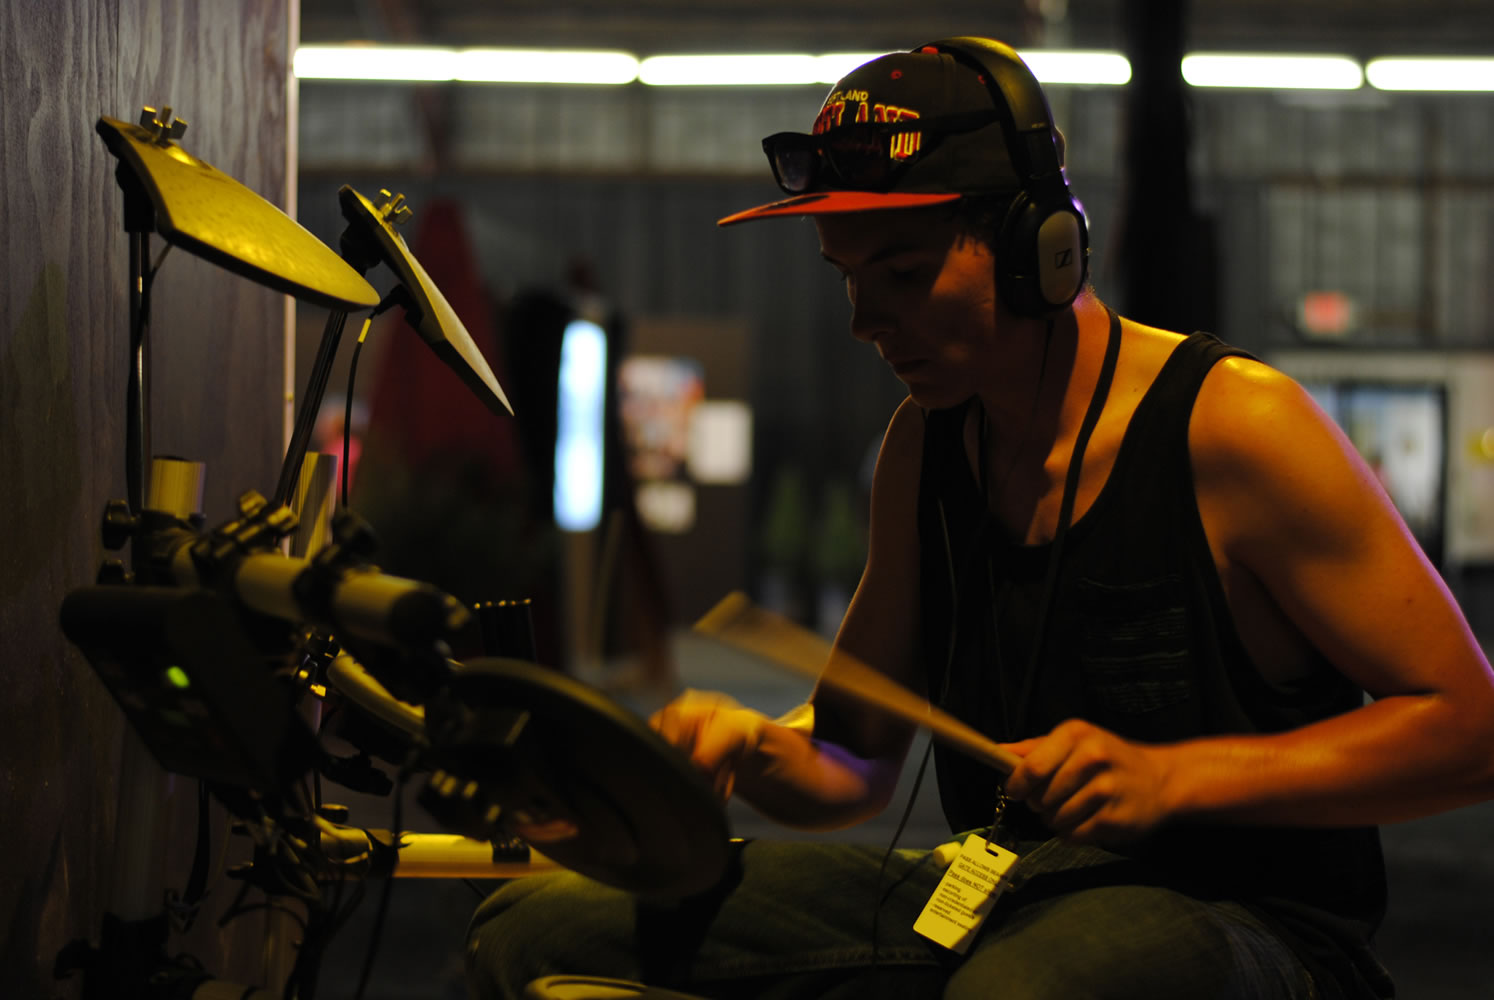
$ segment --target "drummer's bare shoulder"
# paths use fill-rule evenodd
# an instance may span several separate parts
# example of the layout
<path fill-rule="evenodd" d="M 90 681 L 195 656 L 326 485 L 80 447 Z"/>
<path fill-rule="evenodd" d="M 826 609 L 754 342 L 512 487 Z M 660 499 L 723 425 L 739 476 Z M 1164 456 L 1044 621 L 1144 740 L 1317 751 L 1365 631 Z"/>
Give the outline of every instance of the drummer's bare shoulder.
<path fill-rule="evenodd" d="M 878 506 L 897 505 L 900 513 L 902 503 L 910 503 L 915 512 L 918 495 L 918 471 L 921 466 L 925 417 L 923 409 L 909 396 L 900 403 L 888 424 L 878 456 L 872 490 L 873 518 L 872 528 L 876 527 L 875 518 Z"/>
<path fill-rule="evenodd" d="M 1376 697 L 1398 694 L 1452 694 L 1466 706 L 1490 706 L 1488 666 L 1444 584 L 1409 532 L 1374 473 L 1335 424 L 1293 379 L 1257 361 L 1234 358 L 1223 361 L 1207 376 L 1190 422 L 1189 443 L 1201 520 L 1226 579 L 1246 574 L 1268 593 L 1271 601 L 1313 647 L 1326 653 L 1334 666 Z"/>

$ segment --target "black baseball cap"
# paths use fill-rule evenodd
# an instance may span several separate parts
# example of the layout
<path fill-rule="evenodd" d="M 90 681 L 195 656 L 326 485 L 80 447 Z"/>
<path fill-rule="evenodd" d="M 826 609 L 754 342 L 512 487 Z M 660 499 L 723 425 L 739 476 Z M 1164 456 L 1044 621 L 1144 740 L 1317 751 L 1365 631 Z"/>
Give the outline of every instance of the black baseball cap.
<path fill-rule="evenodd" d="M 1010 111 L 997 105 L 983 73 L 945 51 L 927 45 L 914 51 L 888 54 L 865 63 L 833 85 L 809 134 L 781 133 L 762 140 L 776 179 L 790 197 L 730 215 L 717 223 L 723 226 L 767 217 L 815 215 L 917 207 L 955 201 L 966 195 L 1016 194 L 1023 186 L 1013 164 L 1000 118 Z"/>

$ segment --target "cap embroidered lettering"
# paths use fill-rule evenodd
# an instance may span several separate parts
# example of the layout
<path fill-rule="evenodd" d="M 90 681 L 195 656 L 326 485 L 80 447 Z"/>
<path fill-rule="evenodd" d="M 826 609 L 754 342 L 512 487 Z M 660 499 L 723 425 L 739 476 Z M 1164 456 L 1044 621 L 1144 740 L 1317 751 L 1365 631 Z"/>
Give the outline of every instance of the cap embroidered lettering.
<path fill-rule="evenodd" d="M 823 107 L 816 120 L 812 129 L 813 134 L 820 134 L 840 125 L 845 108 L 845 102 L 832 99 Z"/>
<path fill-rule="evenodd" d="M 921 115 L 916 111 L 894 105 L 877 103 L 872 108 L 872 120 L 879 123 L 894 123 L 905 120 L 918 119 Z"/>
<path fill-rule="evenodd" d="M 892 135 L 889 153 L 892 158 L 901 160 L 909 158 L 916 154 L 920 148 L 922 133 L 918 132 L 905 132 Z"/>

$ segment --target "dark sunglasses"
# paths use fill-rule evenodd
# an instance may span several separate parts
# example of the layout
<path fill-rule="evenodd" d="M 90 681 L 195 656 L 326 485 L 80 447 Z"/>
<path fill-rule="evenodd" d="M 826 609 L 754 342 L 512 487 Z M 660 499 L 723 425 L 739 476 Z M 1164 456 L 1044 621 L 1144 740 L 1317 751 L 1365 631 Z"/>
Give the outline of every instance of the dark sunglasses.
<path fill-rule="evenodd" d="M 971 131 L 999 120 L 1000 113 L 993 109 L 952 115 L 890 122 L 859 123 L 838 127 L 817 135 L 789 132 L 776 133 L 761 141 L 780 189 L 793 196 L 825 188 L 888 192 L 901 172 L 921 155 L 928 153 L 947 135 Z"/>

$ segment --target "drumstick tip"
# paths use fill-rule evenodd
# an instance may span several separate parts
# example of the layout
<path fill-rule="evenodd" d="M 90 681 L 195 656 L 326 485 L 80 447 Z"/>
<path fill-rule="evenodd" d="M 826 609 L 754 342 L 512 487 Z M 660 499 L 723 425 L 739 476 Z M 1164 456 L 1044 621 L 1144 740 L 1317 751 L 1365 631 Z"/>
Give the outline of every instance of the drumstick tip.
<path fill-rule="evenodd" d="M 710 635 L 718 635 L 752 606 L 750 600 L 744 592 L 735 589 L 726 595 L 694 624 L 693 630 Z"/>

